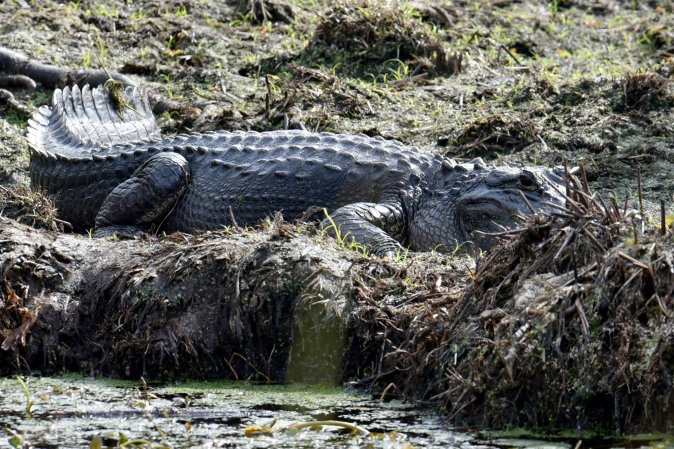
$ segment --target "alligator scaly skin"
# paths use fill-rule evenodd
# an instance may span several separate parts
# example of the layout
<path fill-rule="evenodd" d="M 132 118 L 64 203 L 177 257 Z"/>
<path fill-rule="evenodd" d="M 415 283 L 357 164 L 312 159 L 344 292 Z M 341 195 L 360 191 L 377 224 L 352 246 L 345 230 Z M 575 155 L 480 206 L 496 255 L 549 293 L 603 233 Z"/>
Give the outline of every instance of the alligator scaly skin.
<path fill-rule="evenodd" d="M 184 231 L 215 229 L 231 224 L 252 225 L 280 211 L 287 220 L 300 217 L 311 207 L 325 208 L 341 231 L 381 255 L 391 255 L 402 248 L 451 251 L 459 244 L 471 239 L 488 248 L 494 240 L 472 231 L 490 232 L 514 225 L 513 215 L 530 213 L 519 192 L 523 192 L 536 210 L 545 211 L 545 202 L 561 203 L 560 195 L 549 187 L 551 183 L 564 191 L 559 179 L 551 171 L 537 168 L 486 167 L 481 161 L 459 164 L 451 159 L 426 153 L 396 141 L 362 135 L 284 131 L 258 132 L 217 132 L 160 138 L 143 89 L 127 88 L 135 109 L 121 119 L 102 90 L 75 87 L 55 92 L 52 108 L 43 107 L 32 121 L 29 136 L 31 147 L 31 178 L 33 186 L 53 197 L 60 216 L 78 230 L 94 228 Z"/>

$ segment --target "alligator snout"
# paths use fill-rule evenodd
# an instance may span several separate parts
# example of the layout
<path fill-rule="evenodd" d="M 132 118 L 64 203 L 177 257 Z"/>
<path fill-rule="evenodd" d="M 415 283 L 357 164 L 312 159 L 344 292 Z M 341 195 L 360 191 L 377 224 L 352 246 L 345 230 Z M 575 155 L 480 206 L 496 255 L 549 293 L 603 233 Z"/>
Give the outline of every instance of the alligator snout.
<path fill-rule="evenodd" d="M 492 247 L 499 241 L 499 237 L 521 225 L 531 214 L 550 213 L 554 205 L 563 206 L 565 188 L 563 170 L 534 168 L 518 169 L 507 167 L 501 167 L 486 176 L 484 183 L 480 183 L 460 200 L 457 209 L 457 222 L 465 240 L 472 242 L 475 247 L 486 250 Z"/>

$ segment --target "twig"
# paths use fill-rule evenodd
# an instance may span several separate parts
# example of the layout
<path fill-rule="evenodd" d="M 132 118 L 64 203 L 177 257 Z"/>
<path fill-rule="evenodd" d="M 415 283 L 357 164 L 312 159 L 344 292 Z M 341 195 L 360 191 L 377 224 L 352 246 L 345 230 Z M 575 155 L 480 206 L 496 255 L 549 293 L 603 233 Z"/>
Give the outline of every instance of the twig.
<path fill-rule="evenodd" d="M 389 391 L 389 390 L 394 389 L 397 391 L 400 396 L 402 396 L 402 395 L 399 389 L 395 383 L 391 382 L 385 388 L 380 396 L 380 401 L 384 401 L 386 396 Z"/>
<path fill-rule="evenodd" d="M 541 201 L 541 204 L 557 210 L 564 213 L 563 215 L 568 217 L 572 217 L 574 215 L 567 214 L 568 210 L 565 206 L 550 202 L 546 201 Z"/>
<path fill-rule="evenodd" d="M 611 222 L 615 222 L 620 221 L 619 217 L 615 217 L 612 209 L 608 208 L 601 195 L 600 194 L 597 198 L 603 208 L 606 215 L 611 221 Z"/>
<path fill-rule="evenodd" d="M 576 230 L 575 229 L 571 229 L 569 233 L 567 235 L 564 241 L 553 257 L 552 260 L 553 265 L 557 266 L 557 262 L 566 246 L 572 241 L 576 234 Z"/>
<path fill-rule="evenodd" d="M 621 251 L 618 251 L 617 254 L 618 256 L 623 258 L 635 265 L 636 265 L 646 270 L 651 271 L 651 267 L 643 262 L 636 259 L 632 257 Z"/>
<path fill-rule="evenodd" d="M 590 335 L 589 334 L 589 323 L 586 316 L 583 308 L 579 298 L 576 298 L 574 305 L 578 314 L 581 324 L 584 336 Z"/>
<path fill-rule="evenodd" d="M 574 176 L 568 175 L 566 179 L 565 187 L 568 192 L 568 194 L 561 192 L 554 183 L 546 179 L 546 182 L 550 188 L 551 188 L 561 196 L 565 198 L 566 202 L 566 211 L 568 212 L 570 208 L 575 209 L 578 213 L 583 214 L 584 210 L 581 204 L 577 201 L 571 198 L 572 194 L 576 191 L 580 190 L 579 182 Z M 573 192 L 570 191 L 569 182 L 570 181 L 576 186 Z M 569 171 L 572 175 L 573 170 Z"/>
<path fill-rule="evenodd" d="M 221 93 L 225 96 L 234 101 L 240 104 L 243 100 L 235 95 L 228 92 L 224 83 L 224 77 L 223 77 L 221 72 L 219 70 L 218 73 L 220 83 Z"/>
<path fill-rule="evenodd" d="M 635 271 L 623 284 L 615 293 L 613 296 L 614 298 L 618 298 L 621 293 L 640 273 L 639 271 Z"/>
<path fill-rule="evenodd" d="M 267 115 L 268 116 L 269 116 L 270 110 L 271 96 L 272 98 L 271 86 L 268 75 L 265 75 L 265 82 L 267 93 L 266 91 L 265 102 L 265 111 Z"/>
<path fill-rule="evenodd" d="M 570 175 L 568 167 L 568 162 L 565 156 L 564 160 L 564 164 L 565 184 L 565 196 L 568 197 L 570 196 L 570 189 L 568 180 L 570 179 Z"/>
<path fill-rule="evenodd" d="M 576 281 L 576 283 L 579 283 L 578 274 L 577 264 L 576 259 L 576 252 L 574 248 L 574 251 L 571 252 L 572 263 L 573 267 L 574 278 Z"/>
<path fill-rule="evenodd" d="M 585 192 L 589 192 L 589 183 L 588 183 L 586 170 L 584 164 L 580 164 L 581 180 L 582 185 L 583 189 L 580 191 Z"/>
<path fill-rule="evenodd" d="M 246 358 L 242 355 L 237 352 L 234 352 L 230 358 L 230 362 L 234 357 L 238 357 L 251 367 L 255 372 L 258 375 L 264 377 L 267 382 L 271 382 L 271 380 L 269 376 L 257 369 L 257 367 Z M 229 364 L 231 363 L 227 362 L 229 366 Z"/>
<path fill-rule="evenodd" d="M 228 211 L 230 216 L 231 224 L 232 228 L 238 232 L 239 232 L 243 229 L 238 225 L 238 221 L 237 223 L 232 207 L 230 206 L 232 205 L 228 206 Z"/>
<path fill-rule="evenodd" d="M 521 190 L 518 190 L 518 192 L 520 196 L 528 208 L 531 212 L 533 216 L 536 216 L 537 214 L 536 210 L 533 207 L 529 201 Z"/>
<path fill-rule="evenodd" d="M 501 49 L 507 53 L 516 63 L 518 66 L 522 66 L 522 64 L 518 58 L 507 48 L 503 45 L 501 43 L 500 48 Z"/>
<path fill-rule="evenodd" d="M 581 190 L 577 190 L 573 193 L 575 193 L 584 200 L 585 206 L 589 209 L 591 209 L 591 206 L 595 205 L 596 207 L 596 193 L 589 195 L 585 191 Z"/>
<path fill-rule="evenodd" d="M 589 230 L 587 230 L 586 226 L 582 226 L 581 230 L 582 230 L 594 245 L 603 253 L 607 251 L 604 247 Z"/>
<path fill-rule="evenodd" d="M 621 214 L 620 211 L 619 206 L 614 196 L 612 196 L 610 197 L 611 201 L 611 205 L 614 211 L 615 215 L 615 216 L 623 218 L 624 214 Z"/>
<path fill-rule="evenodd" d="M 666 219 L 665 200 L 661 198 L 660 203 L 660 218 L 661 224 L 660 233 L 663 237 L 666 233 Z"/>
<path fill-rule="evenodd" d="M 501 232 L 487 232 L 479 230 L 474 230 L 473 233 L 492 237 L 507 236 L 515 235 L 530 230 L 526 226 L 521 228 L 508 229 Z"/>
<path fill-rule="evenodd" d="M 586 276 L 590 275 L 596 268 L 597 266 L 597 262 L 593 262 L 585 268 L 582 272 L 578 273 L 578 279 L 582 279 Z M 575 283 L 577 283 L 577 279 L 570 279 L 560 287 L 567 287 Z"/>
<path fill-rule="evenodd" d="M 660 297 L 657 293 L 654 293 L 654 296 L 662 313 L 668 318 L 672 316 L 663 303 L 661 298 Z"/>
<path fill-rule="evenodd" d="M 643 197 L 642 186 L 641 171 L 640 166 L 637 166 L 637 185 L 639 204 L 639 212 L 643 217 Z"/>

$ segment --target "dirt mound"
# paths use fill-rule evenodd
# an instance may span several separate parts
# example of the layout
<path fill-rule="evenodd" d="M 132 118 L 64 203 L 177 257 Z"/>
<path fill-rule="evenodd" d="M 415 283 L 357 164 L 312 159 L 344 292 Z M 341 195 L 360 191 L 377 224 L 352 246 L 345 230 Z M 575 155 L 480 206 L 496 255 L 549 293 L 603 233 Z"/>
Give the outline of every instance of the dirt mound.
<path fill-rule="evenodd" d="M 670 107 L 674 102 L 674 96 L 668 89 L 670 80 L 656 73 L 646 72 L 639 72 L 635 73 L 627 73 L 624 77 L 621 84 L 621 94 L 619 99 L 613 107 L 618 111 L 637 111 L 644 112 L 659 107 Z"/>
<path fill-rule="evenodd" d="M 487 157 L 491 159 L 500 154 L 520 151 L 525 148 L 535 140 L 540 131 L 536 127 L 532 120 L 526 117 L 521 118 L 514 115 L 500 115 L 481 118 L 470 124 L 462 131 L 456 139 L 457 148 L 455 152 L 462 156 L 471 157 Z"/>

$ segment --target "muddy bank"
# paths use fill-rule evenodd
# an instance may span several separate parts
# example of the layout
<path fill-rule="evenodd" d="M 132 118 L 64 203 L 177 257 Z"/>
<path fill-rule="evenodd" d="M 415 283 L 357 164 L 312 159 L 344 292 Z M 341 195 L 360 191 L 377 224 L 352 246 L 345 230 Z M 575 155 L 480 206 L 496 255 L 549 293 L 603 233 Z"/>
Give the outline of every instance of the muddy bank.
<path fill-rule="evenodd" d="M 197 237 L 175 235 L 159 241 L 108 241 L 67 234 L 46 233 L 3 218 L 0 237 L 3 292 L 0 361 L 2 372 L 53 372 L 72 370 L 98 375 L 129 378 L 230 378 L 274 381 L 297 380 L 337 382 L 345 344 L 345 326 L 351 306 L 348 258 L 328 254 L 305 236 L 286 234 L 282 228 L 273 228 L 267 233 L 227 235 L 221 232 Z"/>
<path fill-rule="evenodd" d="M 601 428 L 618 432 L 669 428 L 673 418 L 672 371 L 674 364 L 674 254 L 670 236 L 649 225 L 644 232 L 614 204 L 584 192 L 567 210 L 533 221 L 471 269 L 449 256 L 422 256 L 398 264 L 359 256 L 327 240 L 312 238 L 278 222 L 262 233 L 210 233 L 195 237 L 178 235 L 144 241 L 107 241 L 40 230 L 4 218 L 0 238 L 5 295 L 2 304 L 2 366 L 4 372 L 73 370 L 130 378 L 205 378 L 224 377 L 270 381 L 350 381 L 388 397 L 412 398 L 443 408 L 452 423 L 494 427 Z"/>

